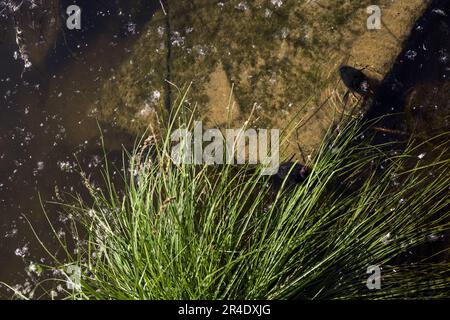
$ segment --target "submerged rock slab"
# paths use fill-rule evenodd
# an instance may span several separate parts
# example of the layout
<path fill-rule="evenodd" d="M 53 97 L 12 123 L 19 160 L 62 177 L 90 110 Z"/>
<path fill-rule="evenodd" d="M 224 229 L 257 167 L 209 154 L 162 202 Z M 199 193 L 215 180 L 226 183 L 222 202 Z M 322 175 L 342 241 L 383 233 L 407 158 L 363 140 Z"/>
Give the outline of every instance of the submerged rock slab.
<path fill-rule="evenodd" d="M 180 90 L 192 82 L 190 102 L 198 104 L 199 118 L 206 119 L 210 125 L 223 125 L 226 119 L 228 100 L 224 98 L 234 85 L 234 109 L 232 118 L 236 126 L 241 125 L 253 111 L 252 126 L 284 128 L 295 116 L 304 123 L 299 131 L 300 143 L 309 153 L 319 143 L 334 118 L 342 112 L 342 99 L 345 89 L 338 81 L 338 67 L 343 63 L 358 67 L 369 66 L 368 71 L 375 78 L 381 79 L 389 70 L 413 24 L 422 13 L 429 1 L 416 0 L 400 1 L 381 0 L 311 1 L 248 1 L 244 0 L 218 1 L 197 0 L 193 1 L 182 0 L 174 2 L 164 2 L 165 10 L 157 13 L 148 24 L 140 39 L 133 48 L 129 61 L 124 63 L 113 79 L 104 86 L 101 103 L 97 106 L 100 119 L 112 122 L 135 133 L 141 133 L 150 124 L 155 124 L 156 115 L 166 109 L 168 102 L 173 103 Z M 380 30 L 368 30 L 366 22 L 369 15 L 365 9 L 370 5 L 380 5 L 383 23 Z"/>

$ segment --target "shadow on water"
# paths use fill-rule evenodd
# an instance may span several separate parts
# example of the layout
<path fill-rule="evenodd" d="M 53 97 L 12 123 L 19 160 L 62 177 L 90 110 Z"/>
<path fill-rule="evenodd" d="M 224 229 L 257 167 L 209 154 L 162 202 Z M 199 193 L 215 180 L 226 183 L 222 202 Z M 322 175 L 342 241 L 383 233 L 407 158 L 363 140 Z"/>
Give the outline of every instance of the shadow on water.
<path fill-rule="evenodd" d="M 82 8 L 82 30 L 71 30 L 61 27 L 54 43 L 50 45 L 42 64 L 34 66 L 24 72 L 24 62 L 13 57 L 17 50 L 14 13 L 5 11 L 0 18 L 0 117 L 0 281 L 14 285 L 28 295 L 34 276 L 25 270 L 30 261 L 50 262 L 33 235 L 23 215 L 29 218 L 38 234 L 45 243 L 57 245 L 44 216 L 39 196 L 45 201 L 57 201 L 56 195 L 83 189 L 80 177 L 77 171 L 80 167 L 95 181 L 95 174 L 103 164 L 103 153 L 98 124 L 94 116 L 89 116 L 95 107 L 102 84 L 109 79 L 114 71 L 127 57 L 133 43 L 137 38 L 144 25 L 160 7 L 159 1 L 89 0 L 78 1 L 60 0 L 58 16 L 65 22 L 67 6 L 76 3 Z M 115 128 L 114 124 L 100 123 L 105 139 L 105 146 L 109 160 L 121 167 L 122 157 L 122 147 L 131 148 L 136 138 Z M 63 238 L 65 218 L 56 207 L 48 206 L 48 213 Z M 9 296 L 4 287 L 0 288 L 0 296 Z M 28 23 L 33 23 L 31 14 Z M 30 10 L 24 6 L 19 10 Z"/>
<path fill-rule="evenodd" d="M 444 0 L 434 0 L 420 19 L 416 23 L 399 57 L 379 88 L 366 118 L 372 119 L 389 114 L 395 114 L 384 119 L 383 126 L 398 132 L 425 134 L 430 136 L 448 128 L 450 64 L 450 1 Z M 399 138 L 386 133 L 379 133 L 378 139 L 389 140 Z"/>
<path fill-rule="evenodd" d="M 376 119 L 383 117 L 379 124 L 388 130 L 375 133 L 375 143 L 404 141 L 408 137 L 412 137 L 418 141 L 425 141 L 449 130 L 450 100 L 450 0 L 434 0 L 427 9 L 423 16 L 417 21 L 402 51 L 389 73 L 385 78 L 378 89 L 366 117 L 368 119 Z M 436 253 L 435 259 L 440 262 L 442 258 L 448 260 L 448 254 L 436 254 L 447 252 L 450 235 L 430 235 L 428 244 L 422 246 L 417 253 L 417 260 L 424 256 L 430 256 L 430 252 Z M 412 160 L 412 166 L 416 161 L 429 162 L 434 160 L 434 145 L 439 144 L 448 145 L 448 141 L 440 141 L 443 139 L 436 139 L 423 145 L 416 151 L 418 159 Z M 413 257 L 400 257 L 400 261 L 404 258 L 409 262 Z M 430 178 L 435 174 L 431 171 Z M 449 196 L 443 193 L 443 197 Z"/>

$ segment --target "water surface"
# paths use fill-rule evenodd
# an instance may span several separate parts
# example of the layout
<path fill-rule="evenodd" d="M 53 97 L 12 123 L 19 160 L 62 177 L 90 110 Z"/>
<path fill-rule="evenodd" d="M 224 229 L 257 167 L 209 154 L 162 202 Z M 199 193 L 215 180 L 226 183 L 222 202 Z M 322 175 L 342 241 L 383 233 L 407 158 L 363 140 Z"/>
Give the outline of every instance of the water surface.
<path fill-rule="evenodd" d="M 47 201 L 58 201 L 58 196 L 68 192 L 80 192 L 83 188 L 78 171 L 84 169 L 91 181 L 99 180 L 99 170 L 103 165 L 103 147 L 100 141 L 99 124 L 105 139 L 105 147 L 110 161 L 120 167 L 122 156 L 122 147 L 131 148 L 134 142 L 134 137 L 108 123 L 99 123 L 89 115 L 98 98 L 98 93 L 103 83 L 109 80 L 115 70 L 127 57 L 143 26 L 160 7 L 158 1 L 71 1 L 65 0 L 60 2 L 57 12 L 60 16 L 43 15 L 45 19 L 55 18 L 64 21 L 67 6 L 76 2 L 82 9 L 82 30 L 67 30 L 64 26 L 58 29 L 55 42 L 49 45 L 42 63 L 26 68 L 23 60 L 17 57 L 16 30 L 17 24 L 25 25 L 35 23 L 34 18 L 38 15 L 40 8 L 30 9 L 28 0 L 15 14 L 6 8 L 0 17 L 0 127 L 0 280 L 14 286 L 28 296 L 37 278 L 28 268 L 31 262 L 50 263 L 49 258 L 41 248 L 24 216 L 29 219 L 41 240 L 56 251 L 58 246 L 45 217 L 41 204 L 45 204 L 46 211 L 61 239 L 68 231 L 65 225 L 67 218 L 59 206 L 47 205 Z M 0 288 L 0 296 L 9 296 L 4 288 Z"/>

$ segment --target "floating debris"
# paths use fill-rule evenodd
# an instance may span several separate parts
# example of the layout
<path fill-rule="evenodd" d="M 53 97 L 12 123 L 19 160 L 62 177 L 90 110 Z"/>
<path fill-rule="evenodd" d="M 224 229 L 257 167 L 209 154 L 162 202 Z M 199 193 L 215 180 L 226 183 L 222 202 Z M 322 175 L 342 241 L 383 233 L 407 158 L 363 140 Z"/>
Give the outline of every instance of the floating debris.
<path fill-rule="evenodd" d="M 442 9 L 436 8 L 437 9 L 433 9 L 432 12 L 438 15 L 446 17 L 447 15 Z"/>
<path fill-rule="evenodd" d="M 410 60 L 415 60 L 415 59 L 417 56 L 417 52 L 413 50 L 408 50 L 405 54 L 406 58 Z"/>

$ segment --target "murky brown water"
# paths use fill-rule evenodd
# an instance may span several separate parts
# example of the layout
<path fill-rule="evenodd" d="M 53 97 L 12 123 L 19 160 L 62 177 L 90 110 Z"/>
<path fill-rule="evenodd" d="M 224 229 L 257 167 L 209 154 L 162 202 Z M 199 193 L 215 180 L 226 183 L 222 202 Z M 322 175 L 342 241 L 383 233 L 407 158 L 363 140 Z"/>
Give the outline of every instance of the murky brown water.
<path fill-rule="evenodd" d="M 14 52 L 18 50 L 15 40 L 14 13 L 4 10 L 0 19 L 0 130 L 0 280 L 14 286 L 26 293 L 33 284 L 33 278 L 26 270 L 31 261 L 50 262 L 32 232 L 23 216 L 27 217 L 43 241 L 58 248 L 41 206 L 41 198 L 56 229 L 63 238 L 65 218 L 59 207 L 46 204 L 47 201 L 57 201 L 56 194 L 83 190 L 78 172 L 82 167 L 94 181 L 103 162 L 103 150 L 100 140 L 100 132 L 96 119 L 88 115 L 98 98 L 98 90 L 130 53 L 130 47 L 139 35 L 140 29 L 159 7 L 159 1 L 148 1 L 137 14 L 132 11 L 133 1 L 76 1 L 83 9 L 82 30 L 60 32 L 54 45 L 50 46 L 43 63 L 24 71 L 24 62 L 14 57 Z M 135 138 L 107 123 L 100 123 L 105 139 L 105 147 L 109 158 L 119 166 L 122 162 L 121 147 L 132 148 Z M 64 16 L 65 8 L 75 1 L 60 1 L 60 15 Z M 4 288 L 0 288 L 0 297 L 9 295 Z"/>

